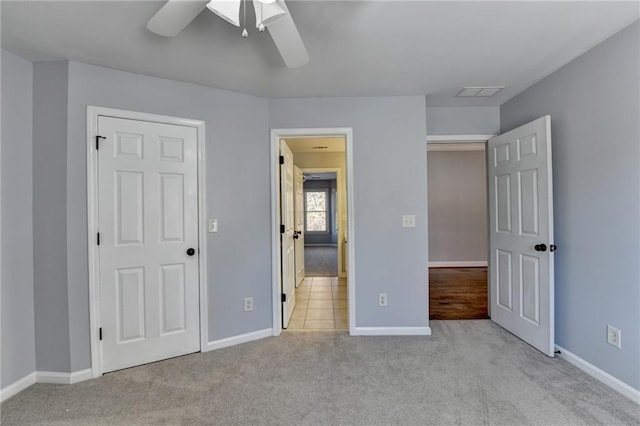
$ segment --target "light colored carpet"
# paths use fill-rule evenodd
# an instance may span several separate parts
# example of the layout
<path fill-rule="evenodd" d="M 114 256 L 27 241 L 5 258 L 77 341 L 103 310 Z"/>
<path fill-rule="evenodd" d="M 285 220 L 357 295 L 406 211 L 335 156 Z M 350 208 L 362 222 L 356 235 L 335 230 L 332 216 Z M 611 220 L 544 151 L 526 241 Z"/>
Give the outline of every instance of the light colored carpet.
<path fill-rule="evenodd" d="M 337 255 L 337 246 L 305 246 L 304 252 L 305 264 L 305 276 L 338 276 Z"/>
<path fill-rule="evenodd" d="M 128 424 L 323 425 L 351 424 L 366 425 L 537 424 L 546 425 L 591 424 L 640 424 L 640 407 L 560 359 L 549 359 L 487 320 L 471 321 L 432 321 L 432 337 L 353 337 L 337 332 L 286 332 L 281 336 L 202 354 L 195 354 L 109 374 L 97 379 L 69 386 L 37 384 L 2 404 L 1 425 L 32 424 Z"/>

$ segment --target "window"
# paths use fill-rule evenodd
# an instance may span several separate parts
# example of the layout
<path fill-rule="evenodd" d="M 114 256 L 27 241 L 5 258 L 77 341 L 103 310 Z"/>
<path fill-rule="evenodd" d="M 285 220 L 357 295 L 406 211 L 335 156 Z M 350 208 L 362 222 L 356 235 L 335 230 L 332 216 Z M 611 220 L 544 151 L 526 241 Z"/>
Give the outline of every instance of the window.
<path fill-rule="evenodd" d="M 327 198 L 328 190 L 307 190 L 305 193 L 305 232 L 315 232 L 324 233 L 328 232 L 327 221 Z"/>

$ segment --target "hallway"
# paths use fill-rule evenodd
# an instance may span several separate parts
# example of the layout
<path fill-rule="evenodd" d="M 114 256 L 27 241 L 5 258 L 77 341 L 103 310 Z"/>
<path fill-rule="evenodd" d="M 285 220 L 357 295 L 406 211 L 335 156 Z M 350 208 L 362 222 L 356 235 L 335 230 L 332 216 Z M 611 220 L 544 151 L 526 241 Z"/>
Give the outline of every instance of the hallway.
<path fill-rule="evenodd" d="M 347 278 L 332 277 L 307 277 L 296 290 L 296 305 L 287 330 L 348 330 L 347 309 Z"/>
<path fill-rule="evenodd" d="M 338 273 L 338 264 L 337 266 L 338 251 L 336 246 L 312 246 L 306 245 L 304 249 L 305 267 L 306 275 L 312 277 L 336 277 Z"/>

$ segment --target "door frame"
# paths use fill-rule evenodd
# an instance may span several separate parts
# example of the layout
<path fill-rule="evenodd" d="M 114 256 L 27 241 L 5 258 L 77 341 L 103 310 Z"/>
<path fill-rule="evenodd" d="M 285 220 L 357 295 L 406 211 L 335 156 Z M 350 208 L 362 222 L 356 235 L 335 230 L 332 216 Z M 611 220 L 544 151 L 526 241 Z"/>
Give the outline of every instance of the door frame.
<path fill-rule="evenodd" d="M 338 194 L 340 194 L 343 182 L 341 170 L 338 168 L 301 168 L 302 173 L 323 173 L 327 172 L 336 173 L 336 181 Z M 338 276 L 341 277 L 347 277 L 348 274 L 343 273 L 342 255 L 343 249 L 343 245 L 342 241 L 338 241 L 337 253 L 338 259 L 337 258 Z M 340 195 L 336 200 L 336 212 L 341 214 L 338 218 L 338 222 L 339 230 L 338 237 L 340 236 L 342 229 L 342 221 L 343 208 Z M 348 225 L 348 217 L 347 219 L 347 227 Z M 345 158 L 346 156 L 346 150 L 345 152 Z"/>
<path fill-rule="evenodd" d="M 272 318 L 273 336 L 278 336 L 282 333 L 281 284 L 281 260 L 280 237 L 280 225 L 281 221 L 280 206 L 279 139 L 290 137 L 302 138 L 333 137 L 345 137 L 345 155 L 347 204 L 347 218 L 348 228 L 347 233 L 348 249 L 347 253 L 348 259 L 347 280 L 348 302 L 348 328 L 349 334 L 354 334 L 356 324 L 355 257 L 355 238 L 354 221 L 355 215 L 353 181 L 353 128 L 307 128 L 271 129 L 270 153 L 271 157 L 271 208 L 272 272 Z"/>
<path fill-rule="evenodd" d="M 487 146 L 488 140 L 497 135 L 495 134 L 453 134 L 449 135 L 428 135 L 426 150 L 428 160 L 428 144 L 454 144 L 485 143 L 485 163 L 488 168 L 488 155 Z M 491 218 L 489 214 L 489 194 L 487 190 L 487 237 L 487 279 L 489 280 L 491 267 L 489 245 L 489 222 Z M 492 297 L 490 284 L 488 281 L 487 290 L 487 312 L 489 317 L 491 317 L 491 297 Z M 427 230 L 428 228 L 429 205 L 428 198 L 428 192 L 427 194 Z M 488 186 L 488 171 L 486 177 Z M 427 250 L 427 256 L 429 256 L 429 252 Z"/>
<path fill-rule="evenodd" d="M 87 181 L 88 247 L 89 295 L 90 332 L 91 365 L 92 378 L 102 376 L 102 348 L 98 330 L 100 323 L 99 258 L 95 237 L 98 230 L 98 161 L 96 143 L 98 120 L 100 116 L 191 127 L 196 129 L 197 137 L 197 174 L 198 196 L 198 240 L 199 314 L 200 352 L 207 351 L 208 337 L 207 263 L 206 189 L 205 134 L 205 121 L 116 109 L 91 106 L 87 106 Z"/>

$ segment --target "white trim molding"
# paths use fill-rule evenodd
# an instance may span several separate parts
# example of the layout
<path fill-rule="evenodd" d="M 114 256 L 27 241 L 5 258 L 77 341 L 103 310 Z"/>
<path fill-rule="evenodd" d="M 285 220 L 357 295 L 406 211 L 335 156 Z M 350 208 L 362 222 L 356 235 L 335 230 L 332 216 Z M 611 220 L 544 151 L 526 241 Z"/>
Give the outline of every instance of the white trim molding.
<path fill-rule="evenodd" d="M 465 152 L 470 151 L 485 151 L 486 143 L 482 142 L 475 142 L 453 143 L 439 143 L 429 142 L 427 145 L 427 152 L 442 152 L 461 151 Z"/>
<path fill-rule="evenodd" d="M 92 368 L 69 373 L 67 372 L 59 372 L 37 371 L 31 373 L 23 377 L 8 385 L 0 390 L 0 403 L 8 399 L 22 391 L 37 383 L 58 384 L 68 385 L 81 382 L 93 378 Z"/>
<path fill-rule="evenodd" d="M 36 383 L 36 372 L 33 372 L 0 389 L 0 403 L 8 399 L 31 386 Z"/>
<path fill-rule="evenodd" d="M 64 384 L 68 385 L 81 382 L 93 378 L 92 369 L 88 367 L 88 369 L 71 372 L 72 373 L 62 372 L 36 371 L 36 382 L 39 383 L 60 384 Z"/>
<path fill-rule="evenodd" d="M 354 327 L 350 334 L 356 336 L 431 336 L 431 328 L 427 325 L 422 327 Z"/>
<path fill-rule="evenodd" d="M 198 255 L 199 274 L 200 348 L 203 352 L 207 350 L 208 342 L 207 254 L 206 174 L 205 149 L 205 121 L 93 106 L 87 106 L 87 185 L 88 237 L 89 301 L 90 325 L 91 363 L 92 378 L 102 376 L 102 352 L 98 332 L 101 323 L 100 318 L 99 265 L 98 248 L 95 243 L 98 221 L 97 151 L 95 145 L 95 141 L 98 134 L 98 117 L 102 116 L 159 123 L 191 127 L 195 128 L 197 133 L 198 225 L 199 248 Z M 53 375 L 43 372 L 44 377 L 49 377 L 53 380 L 58 380 L 57 372 Z"/>
<path fill-rule="evenodd" d="M 489 134 L 461 134 L 457 135 L 427 135 L 427 143 L 456 143 L 479 142 L 486 142 L 490 139 L 497 135 Z"/>
<path fill-rule="evenodd" d="M 562 347 L 558 345 L 555 345 L 556 350 L 560 351 L 559 357 L 565 360 L 589 375 L 638 404 L 640 404 L 640 390 L 636 389 L 590 363 Z"/>
<path fill-rule="evenodd" d="M 487 267 L 488 263 L 487 261 L 438 261 L 434 262 L 429 262 L 429 268 L 452 268 L 473 267 Z"/>
<path fill-rule="evenodd" d="M 329 137 L 345 137 L 345 156 L 347 203 L 346 207 L 348 228 L 347 229 L 347 260 L 348 316 L 350 335 L 355 330 L 356 306 L 355 235 L 355 222 L 353 152 L 353 128 L 295 128 L 291 129 L 271 129 L 271 144 L 270 149 L 271 159 L 271 206 L 272 270 L 272 306 L 273 336 L 279 336 L 282 330 L 281 287 L 281 257 L 279 228 L 280 224 L 280 209 L 279 140 L 287 137 L 306 138 Z"/>
<path fill-rule="evenodd" d="M 210 351 L 214 350 L 228 347 L 261 339 L 273 336 L 273 329 L 270 328 L 266 329 L 260 330 L 239 335 L 208 342 L 206 349 L 206 351 Z"/>

